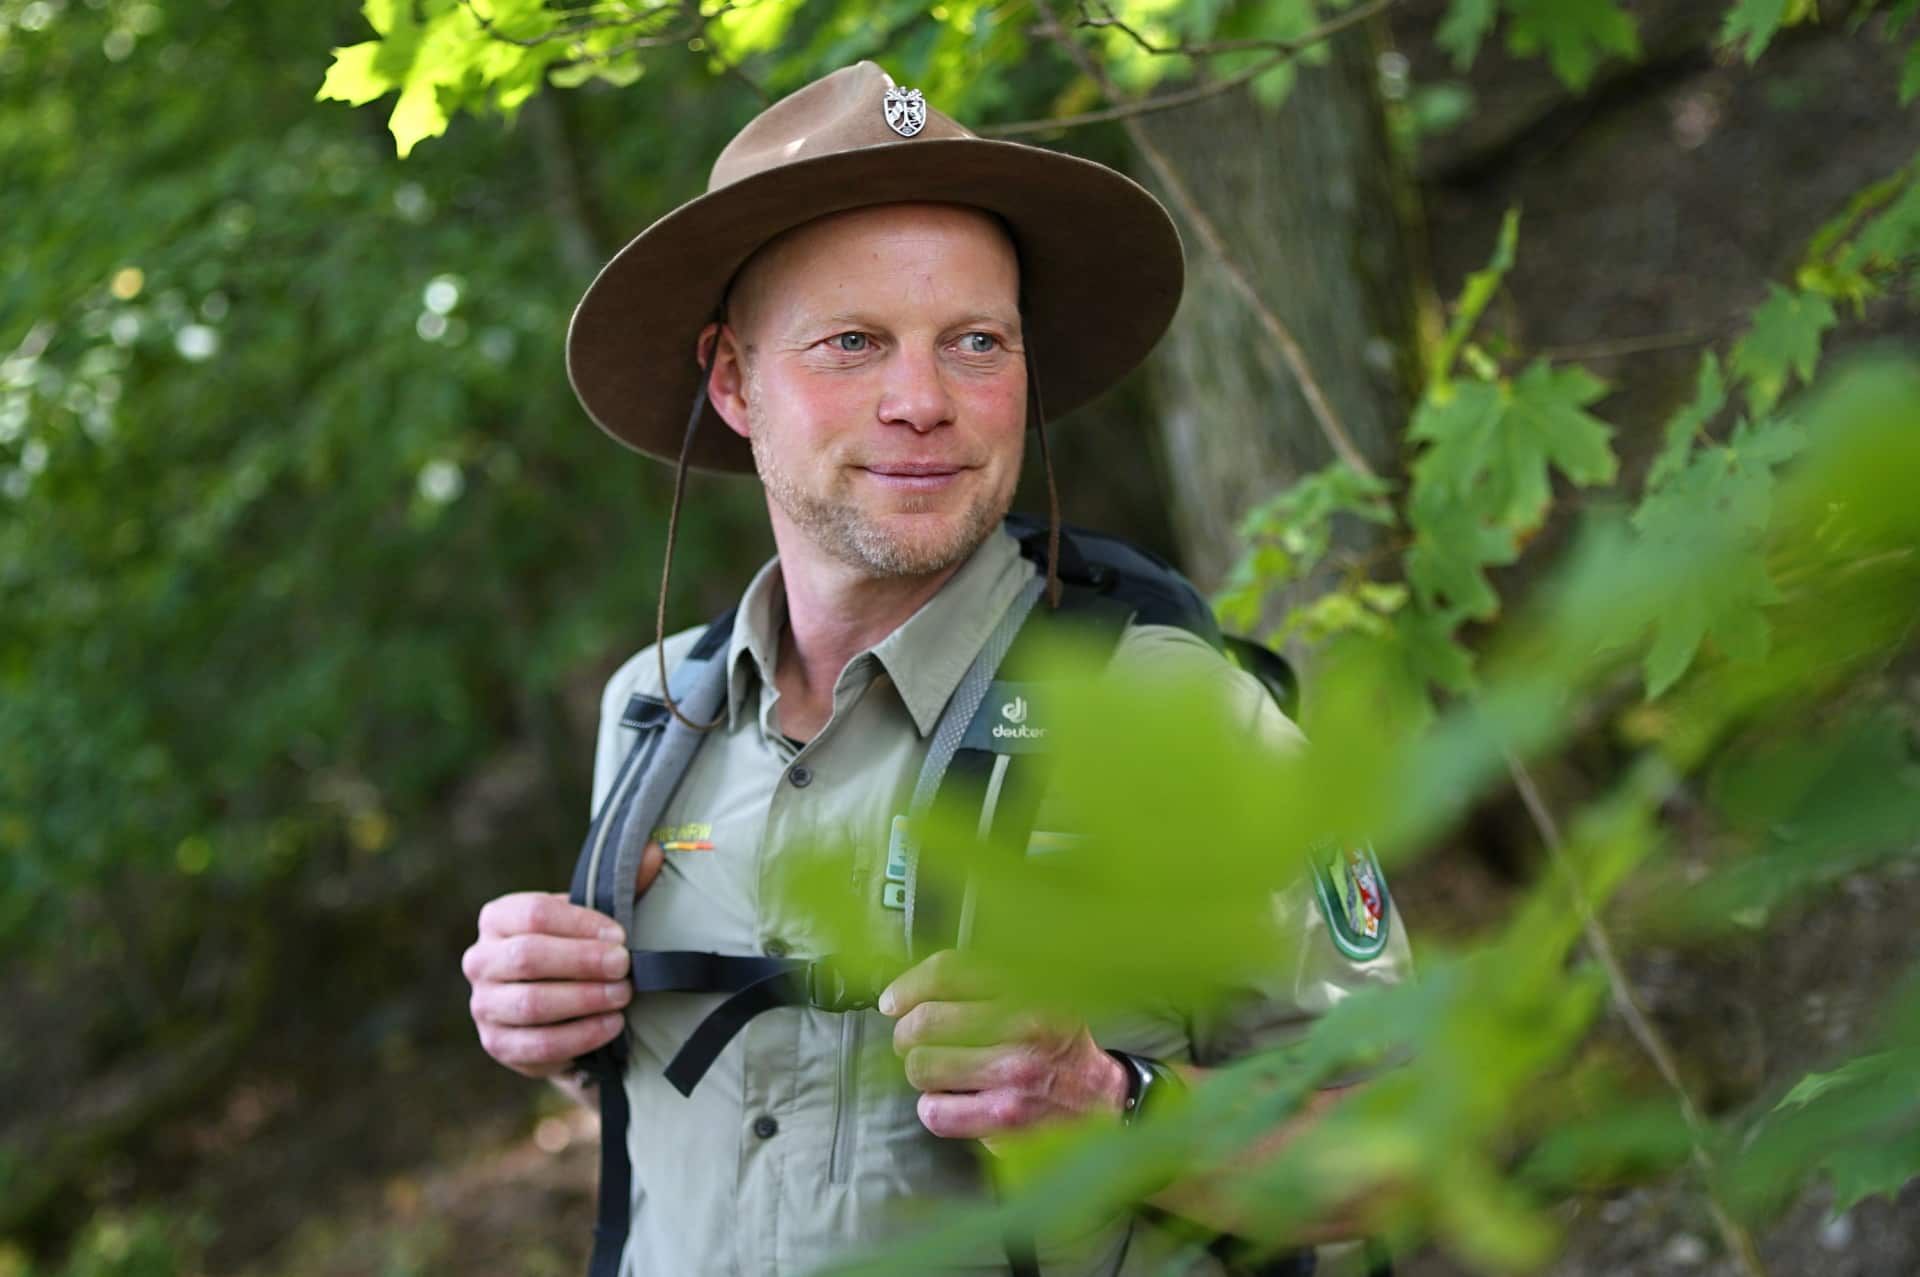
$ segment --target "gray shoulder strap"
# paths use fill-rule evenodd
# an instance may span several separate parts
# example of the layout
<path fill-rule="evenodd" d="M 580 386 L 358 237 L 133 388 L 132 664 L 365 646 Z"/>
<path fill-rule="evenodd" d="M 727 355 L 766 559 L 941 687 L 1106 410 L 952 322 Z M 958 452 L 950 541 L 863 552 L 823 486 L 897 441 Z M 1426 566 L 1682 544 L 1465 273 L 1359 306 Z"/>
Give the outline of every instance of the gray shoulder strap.
<path fill-rule="evenodd" d="M 629 782 L 634 788 L 618 830 L 613 883 L 634 883 L 644 847 L 707 734 L 689 727 L 678 719 L 670 717 L 650 757 Z M 670 673 L 669 686 L 682 714 L 696 722 L 710 721 L 722 705 L 729 681 L 725 647 L 704 659 L 685 659 Z M 616 890 L 613 894 L 614 917 L 630 935 L 634 903 L 632 890 Z M 609 803 L 620 795 L 610 794 Z"/>
<path fill-rule="evenodd" d="M 928 752 L 915 786 L 910 812 L 910 823 L 917 826 L 939 790 L 940 785 L 1001 664 L 1045 587 L 1044 579 L 1036 575 L 1013 600 L 949 699 L 933 731 Z M 909 844 L 906 882 L 904 923 L 909 957 L 913 959 L 915 904 L 920 852 L 916 841 Z"/>

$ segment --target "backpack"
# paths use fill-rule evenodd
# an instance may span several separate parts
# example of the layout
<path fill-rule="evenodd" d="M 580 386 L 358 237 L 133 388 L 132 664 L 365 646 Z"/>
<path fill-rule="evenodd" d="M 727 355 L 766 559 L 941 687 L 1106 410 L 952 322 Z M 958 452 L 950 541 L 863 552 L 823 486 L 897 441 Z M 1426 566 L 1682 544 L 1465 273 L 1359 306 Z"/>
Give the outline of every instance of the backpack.
<path fill-rule="evenodd" d="M 1021 650 L 1058 622 L 1070 622 L 1108 653 L 1131 623 L 1173 626 L 1199 636 L 1255 677 L 1291 717 L 1297 705 L 1298 683 L 1285 658 L 1250 640 L 1223 635 L 1204 596 L 1169 562 L 1116 536 L 1063 525 L 1058 562 L 1062 593 L 1058 609 L 1036 607 L 1045 586 L 1040 574 L 1024 587 L 957 687 L 934 730 L 911 805 L 916 816 L 952 786 L 982 801 L 982 836 L 1024 847 L 1043 787 L 1018 783 L 1012 772 L 1024 752 L 992 734 L 1003 700 L 991 695 L 996 671 L 1021 667 Z M 669 1061 L 664 1076 L 682 1095 L 689 1095 L 725 1046 L 757 1015 L 774 1007 L 796 1005 L 840 1013 L 872 1007 L 880 986 L 832 960 L 633 949 L 631 975 L 636 992 L 702 992 L 727 994 Z M 664 698 L 636 693 L 630 697 L 621 722 L 637 732 L 582 846 L 572 881 L 571 901 L 610 915 L 632 936 L 632 888 L 642 849 L 704 737 L 671 714 Z M 589 1277 L 616 1277 L 629 1225 L 632 1169 L 626 1153 L 625 1034 L 580 1061 L 598 1092 L 602 1119 L 600 1188 Z M 902 911 L 910 960 L 953 944 L 969 924 L 969 906 L 921 889 L 919 851 L 896 842 L 888 855 L 886 904 Z M 673 700 L 689 720 L 709 721 L 722 703 L 726 686 L 725 660 L 736 614 L 731 609 L 711 622 L 667 680 Z M 1027 560 L 1045 564 L 1049 526 L 1033 516 L 1012 515 L 1005 522 Z M 1269 1272 L 1305 1275 L 1312 1272 L 1313 1251 L 1283 1257 Z M 1009 1241 L 1010 1271 L 1017 1277 L 1039 1272 L 1029 1250 Z"/>

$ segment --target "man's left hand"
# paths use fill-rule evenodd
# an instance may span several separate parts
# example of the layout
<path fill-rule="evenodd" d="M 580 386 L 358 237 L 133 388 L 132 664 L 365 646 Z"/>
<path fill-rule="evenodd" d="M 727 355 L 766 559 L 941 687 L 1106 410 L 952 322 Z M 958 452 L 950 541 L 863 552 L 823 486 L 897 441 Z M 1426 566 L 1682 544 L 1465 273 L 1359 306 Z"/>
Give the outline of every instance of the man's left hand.
<path fill-rule="evenodd" d="M 1039 1124 L 1099 1112 L 1120 1113 L 1128 1084 L 1123 1066 L 1095 1043 L 1084 1021 L 1048 1015 L 1006 1000 L 990 976 L 958 950 L 935 953 L 894 980 L 880 996 L 879 1010 L 895 1018 L 894 1051 L 904 1059 L 907 1079 L 921 1093 L 916 1110 L 925 1128 L 938 1137 L 986 1139 Z"/>

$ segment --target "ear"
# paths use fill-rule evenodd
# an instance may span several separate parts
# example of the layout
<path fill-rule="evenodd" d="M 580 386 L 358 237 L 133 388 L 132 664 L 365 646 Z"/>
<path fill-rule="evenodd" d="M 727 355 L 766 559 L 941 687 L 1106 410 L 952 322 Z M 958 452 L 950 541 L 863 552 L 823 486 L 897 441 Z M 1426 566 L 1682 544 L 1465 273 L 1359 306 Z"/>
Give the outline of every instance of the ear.
<path fill-rule="evenodd" d="M 747 382 L 744 346 L 730 326 L 719 322 L 707 324 L 698 338 L 698 352 L 707 364 L 707 383 L 708 397 L 714 408 L 730 429 L 743 438 L 749 435 L 749 419 L 747 409 Z"/>

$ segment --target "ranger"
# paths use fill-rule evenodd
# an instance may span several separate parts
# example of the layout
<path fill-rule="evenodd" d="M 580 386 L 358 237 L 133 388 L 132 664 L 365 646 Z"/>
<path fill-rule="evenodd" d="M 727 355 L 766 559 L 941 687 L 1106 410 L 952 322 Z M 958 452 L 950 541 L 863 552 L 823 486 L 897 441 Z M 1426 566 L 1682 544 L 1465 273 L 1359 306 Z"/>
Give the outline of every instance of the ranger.
<path fill-rule="evenodd" d="M 944 767 L 1021 619 L 1061 604 L 1075 554 L 1054 513 L 1025 543 L 1004 525 L 1031 427 L 1046 458 L 1041 403 L 1058 413 L 1090 400 L 1140 363 L 1175 313 L 1185 269 L 1177 233 L 1159 202 L 1117 171 L 1057 152 L 975 137 L 869 62 L 830 74 L 762 112 L 719 155 L 706 193 L 662 218 L 618 253 L 584 295 L 568 336 L 569 375 L 589 414 L 623 444 L 679 465 L 668 552 L 686 468 L 758 473 L 777 550 L 723 622 L 663 638 L 616 672 L 603 698 L 593 797 L 595 824 L 575 900 L 527 891 L 487 903 L 464 961 L 482 1046 L 509 1069 L 568 1084 L 580 1056 L 600 1060 L 609 1149 L 596 1273 L 802 1275 L 910 1226 L 904 1203 L 980 1197 L 980 1142 L 1036 1124 L 1095 1113 L 1127 1115 L 1218 1062 L 1287 1038 L 1353 988 L 1403 971 L 1407 946 L 1370 856 L 1349 856 L 1347 914 L 1326 872 L 1276 894 L 1275 915 L 1296 937 L 1257 991 L 1207 1016 L 1141 1015 L 1120 1026 L 997 1015 L 999 990 L 913 924 L 912 858 L 899 831 L 934 758 Z M 819 926 L 769 886 L 784 849 L 850 841 L 875 935 L 894 938 L 899 973 L 871 1003 L 825 988 Z M 1246 725 L 1250 746 L 1290 747 L 1299 733 L 1260 683 L 1228 662 L 1205 637 L 1138 613 L 1115 633 L 1107 672 L 1119 681 L 1204 680 Z M 1165 1272 L 1173 1240 L 1143 1216 L 1125 1215 L 1067 1235 L 1020 1239 L 949 1257 L 955 1271 L 1108 1275 Z M 1009 699 L 987 749 L 1023 747 L 1039 735 L 1024 697 Z M 1175 1185 L 1155 1205 L 1224 1228 L 1203 1186 Z M 630 882 L 608 901 L 592 894 L 598 881 Z M 1310 1249 L 1285 1271 L 1313 1271 Z"/>

